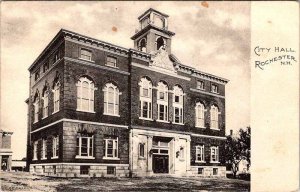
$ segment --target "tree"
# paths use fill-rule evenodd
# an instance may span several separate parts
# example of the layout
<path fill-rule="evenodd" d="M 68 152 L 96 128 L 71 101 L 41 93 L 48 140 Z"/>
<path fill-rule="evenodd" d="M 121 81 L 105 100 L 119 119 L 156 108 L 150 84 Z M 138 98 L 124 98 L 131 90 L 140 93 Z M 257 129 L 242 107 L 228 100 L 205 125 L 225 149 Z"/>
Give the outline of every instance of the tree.
<path fill-rule="evenodd" d="M 244 130 L 245 129 L 240 129 L 239 132 L 239 141 L 241 145 L 242 154 L 242 158 L 246 160 L 247 160 L 248 164 L 248 170 L 251 164 L 251 159 L 250 161 L 251 153 L 251 129 L 252 128 L 248 127 Z"/>
<path fill-rule="evenodd" d="M 226 161 L 231 167 L 232 172 L 235 179 L 237 173 L 239 164 L 242 159 L 247 160 L 248 164 L 248 170 L 251 163 L 250 159 L 251 155 L 250 156 L 251 150 L 251 129 L 252 128 L 248 127 L 245 129 L 241 129 L 239 130 L 239 134 L 235 137 L 232 135 L 227 136 L 227 139 L 225 145 L 225 155 Z"/>
<path fill-rule="evenodd" d="M 241 160 L 242 160 L 242 156 L 241 145 L 238 139 L 233 137 L 232 135 L 228 135 L 227 138 L 225 146 L 225 157 L 227 164 L 228 164 L 232 167 L 231 168 L 233 175 L 233 177 L 236 178 L 236 175 L 238 170 L 238 166 Z"/>

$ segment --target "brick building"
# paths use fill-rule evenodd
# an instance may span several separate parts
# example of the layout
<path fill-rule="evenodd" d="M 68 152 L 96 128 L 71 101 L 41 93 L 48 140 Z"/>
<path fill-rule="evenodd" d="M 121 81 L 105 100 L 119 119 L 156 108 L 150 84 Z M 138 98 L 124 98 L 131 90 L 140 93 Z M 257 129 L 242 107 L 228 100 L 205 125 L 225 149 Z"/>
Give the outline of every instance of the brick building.
<path fill-rule="evenodd" d="M 1 129 L 0 130 L 0 156 L 1 170 L 4 171 L 10 171 L 12 167 L 12 152 L 13 154 L 11 147 L 11 135 L 14 133 L 12 132 L 5 131 Z"/>
<path fill-rule="evenodd" d="M 153 9 L 149 9 L 138 18 L 140 23 L 140 30 L 130 38 L 134 41 L 134 49 L 125 48 L 69 31 L 62 28 L 29 68 L 30 74 L 30 94 L 28 102 L 28 145 L 27 150 L 28 164 L 31 172 L 52 176 L 72 177 L 81 176 L 146 176 L 159 174 L 213 176 L 225 177 L 224 143 L 225 137 L 225 89 L 226 79 L 202 72 L 183 64 L 171 52 L 171 39 L 176 34 L 168 30 L 168 15 L 164 14 Z"/>

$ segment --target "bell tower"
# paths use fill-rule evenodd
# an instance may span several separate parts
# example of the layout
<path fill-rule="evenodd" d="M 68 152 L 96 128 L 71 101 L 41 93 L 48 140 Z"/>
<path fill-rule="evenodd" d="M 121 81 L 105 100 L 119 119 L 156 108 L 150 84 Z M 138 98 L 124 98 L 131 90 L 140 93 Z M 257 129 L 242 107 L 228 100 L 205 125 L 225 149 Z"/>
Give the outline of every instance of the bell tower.
<path fill-rule="evenodd" d="M 138 18 L 140 25 L 140 29 L 137 33 L 130 38 L 135 41 L 134 42 L 134 48 L 140 51 L 141 51 L 152 54 L 156 53 L 157 51 L 162 49 L 165 50 L 169 55 L 171 52 L 171 38 L 176 34 L 168 30 L 168 18 L 169 16 L 165 14 L 151 8 L 150 8 L 140 16 Z"/>

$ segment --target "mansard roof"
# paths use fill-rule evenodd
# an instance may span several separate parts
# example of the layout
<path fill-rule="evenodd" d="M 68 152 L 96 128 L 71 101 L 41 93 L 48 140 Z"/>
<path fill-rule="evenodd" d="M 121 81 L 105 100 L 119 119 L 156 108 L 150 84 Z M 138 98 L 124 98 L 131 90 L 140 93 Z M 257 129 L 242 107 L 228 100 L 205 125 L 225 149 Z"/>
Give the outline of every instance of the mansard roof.
<path fill-rule="evenodd" d="M 150 61 L 151 57 L 152 56 L 148 53 L 143 52 L 130 48 L 126 48 L 116 45 L 100 40 L 93 38 L 74 32 L 65 29 L 61 29 L 46 47 L 33 63 L 29 68 L 28 70 L 30 70 L 39 62 L 41 58 L 59 38 L 66 37 L 68 37 L 72 39 L 83 40 L 81 41 L 87 42 L 91 44 L 96 44 L 97 46 L 101 46 L 107 49 L 111 50 L 118 51 L 126 55 L 127 55 L 131 54 L 133 57 L 142 59 Z M 178 66 L 178 68 L 182 71 L 184 71 L 193 76 L 217 81 L 221 83 L 226 83 L 230 80 L 200 71 L 194 68 L 187 65 L 181 63 L 177 57 L 173 54 L 169 54 L 170 60 L 174 62 L 174 66 Z"/>

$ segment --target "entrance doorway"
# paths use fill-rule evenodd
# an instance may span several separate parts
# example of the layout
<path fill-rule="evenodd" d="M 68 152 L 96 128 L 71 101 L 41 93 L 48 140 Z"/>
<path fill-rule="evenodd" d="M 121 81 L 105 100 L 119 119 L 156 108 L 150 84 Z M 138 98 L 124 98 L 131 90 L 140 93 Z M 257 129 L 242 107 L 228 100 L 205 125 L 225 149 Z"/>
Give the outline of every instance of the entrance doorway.
<path fill-rule="evenodd" d="M 8 156 L 2 156 L 1 169 L 2 171 L 6 171 L 8 167 Z"/>
<path fill-rule="evenodd" d="M 152 157 L 152 163 L 153 173 L 169 173 L 169 143 L 171 140 L 171 138 L 159 137 L 153 137 L 153 141 L 152 152 L 153 156 Z"/>
<path fill-rule="evenodd" d="M 167 155 L 153 155 L 153 172 L 156 173 L 169 173 L 169 156 Z"/>

